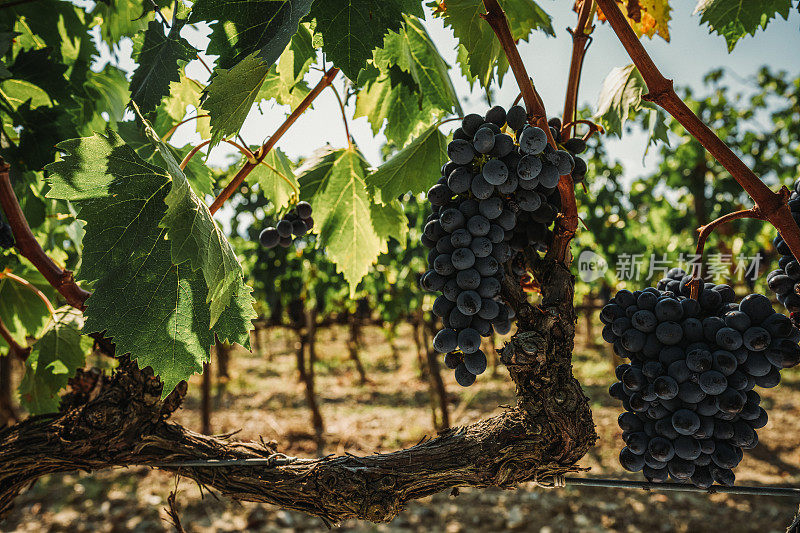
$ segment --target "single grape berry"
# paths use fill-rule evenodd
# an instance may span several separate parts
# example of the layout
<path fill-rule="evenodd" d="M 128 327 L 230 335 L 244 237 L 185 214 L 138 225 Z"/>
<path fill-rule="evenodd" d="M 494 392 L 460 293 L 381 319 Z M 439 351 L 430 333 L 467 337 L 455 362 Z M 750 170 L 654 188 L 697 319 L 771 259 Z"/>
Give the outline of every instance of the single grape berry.
<path fill-rule="evenodd" d="M 506 114 L 506 121 L 509 127 L 514 131 L 516 131 L 524 127 L 527 121 L 527 113 L 524 107 L 516 105 L 510 108 Z"/>
<path fill-rule="evenodd" d="M 283 219 L 283 220 L 279 221 L 276 227 L 277 232 L 279 236 L 284 238 L 292 236 L 292 223 L 287 220 Z"/>
<path fill-rule="evenodd" d="M 455 163 L 462 165 L 470 164 L 475 156 L 475 152 L 471 143 L 465 140 L 459 139 L 455 139 L 448 144 L 447 152 L 450 159 Z"/>
<path fill-rule="evenodd" d="M 295 210 L 299 217 L 303 219 L 309 219 L 312 215 L 312 208 L 311 204 L 305 201 L 301 201 L 295 206 Z"/>
<path fill-rule="evenodd" d="M 273 248 L 278 245 L 281 236 L 279 234 L 276 228 L 272 227 L 268 227 L 261 232 L 259 236 L 259 240 L 262 245 L 269 249 Z"/>
<path fill-rule="evenodd" d="M 447 328 L 439 331 L 433 339 L 433 345 L 435 350 L 441 353 L 448 353 L 456 350 L 458 343 L 458 337 L 455 330 Z"/>
<path fill-rule="evenodd" d="M 457 366 L 455 370 L 455 378 L 458 384 L 464 387 L 468 387 L 474 383 L 476 379 L 476 375 L 471 373 L 463 362 Z"/>

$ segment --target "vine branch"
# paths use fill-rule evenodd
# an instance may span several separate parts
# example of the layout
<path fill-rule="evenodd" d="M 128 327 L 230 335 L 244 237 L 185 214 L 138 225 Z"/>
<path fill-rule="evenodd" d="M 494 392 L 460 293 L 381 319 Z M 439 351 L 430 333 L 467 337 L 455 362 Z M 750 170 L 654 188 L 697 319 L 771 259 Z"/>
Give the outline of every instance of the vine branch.
<path fill-rule="evenodd" d="M 29 354 L 31 350 L 30 346 L 24 347 L 14 340 L 14 339 L 1 318 L 0 319 L 0 337 L 9 345 L 9 356 L 14 356 L 23 361 L 27 360 Z"/>
<path fill-rule="evenodd" d="M 79 286 L 70 271 L 61 269 L 44 251 L 34 237 L 20 206 L 10 181 L 9 165 L 0 157 L 0 206 L 3 210 L 14 235 L 17 249 L 22 256 L 28 259 L 45 278 L 66 300 L 68 304 L 81 311 L 85 310 L 85 300 L 89 297 L 90 293 Z"/>
<path fill-rule="evenodd" d="M 574 124 L 577 111 L 577 100 L 583 62 L 585 55 L 592 40 L 590 34 L 593 30 L 594 26 L 587 27 L 594 0 L 583 0 L 578 15 L 578 20 L 574 30 L 567 28 L 572 37 L 572 52 L 565 99 L 565 106 L 562 121 L 561 139 L 567 139 L 571 137 L 571 131 Z"/>
<path fill-rule="evenodd" d="M 231 181 L 213 202 L 209 209 L 212 215 L 230 198 L 256 166 L 277 143 L 286 132 L 308 108 L 316 98 L 333 80 L 339 72 L 338 67 L 330 67 L 317 84 L 298 106 L 287 118 L 284 122 L 256 153 L 255 162 L 248 161 L 237 173 Z"/>
<path fill-rule="evenodd" d="M 549 128 L 544 104 L 527 73 L 512 35 L 505 13 L 497 0 L 482 0 L 487 11 L 482 16 L 494 31 L 504 51 L 522 94 L 527 110 L 530 123 L 537 125 L 545 131 L 549 143 L 553 148 L 557 148 L 556 143 Z M 574 191 L 574 184 L 570 175 L 562 175 L 559 180 L 558 187 L 562 202 L 562 213 L 557 219 L 553 244 L 548 252 L 549 256 L 561 264 L 568 264 L 569 243 L 574 236 L 577 229 L 578 221 L 577 208 Z"/>
<path fill-rule="evenodd" d="M 495 417 L 445 431 L 408 449 L 379 454 L 331 456 L 320 459 L 289 458 L 265 443 L 240 442 L 195 433 L 167 420 L 181 403 L 188 387 L 184 381 L 162 402 L 158 401 L 164 387 L 149 368 L 141 369 L 127 358 L 120 358 L 120 366 L 91 398 L 67 393 L 60 412 L 31 418 L 0 430 L 0 517 L 10 510 L 16 496 L 42 475 L 79 471 L 94 471 L 117 466 L 143 465 L 175 473 L 238 500 L 266 502 L 318 516 L 329 523 L 355 517 L 383 523 L 395 517 L 408 502 L 455 486 L 496 487 L 508 488 L 524 481 L 538 480 L 583 469 L 575 465 L 597 439 L 588 402 L 571 371 L 575 318 L 573 307 L 573 278 L 567 267 L 539 257 L 532 267 L 542 281 L 542 303 L 540 308 L 520 307 L 518 331 L 500 354 L 517 389 L 518 403 Z M 227 468 L 207 468 L 209 461 L 232 466 Z M 233 466 L 244 460 L 254 463 Z"/>
<path fill-rule="evenodd" d="M 596 0 L 613 30 L 633 61 L 646 83 L 649 92 L 643 98 L 660 106 L 672 115 L 733 177 L 754 201 L 763 217 L 775 226 L 795 257 L 800 257 L 800 228 L 793 219 L 785 201 L 785 194 L 772 192 L 759 178 L 709 127 L 701 121 L 675 93 L 672 80 L 666 78 L 662 75 L 628 23 L 614 0 Z"/>

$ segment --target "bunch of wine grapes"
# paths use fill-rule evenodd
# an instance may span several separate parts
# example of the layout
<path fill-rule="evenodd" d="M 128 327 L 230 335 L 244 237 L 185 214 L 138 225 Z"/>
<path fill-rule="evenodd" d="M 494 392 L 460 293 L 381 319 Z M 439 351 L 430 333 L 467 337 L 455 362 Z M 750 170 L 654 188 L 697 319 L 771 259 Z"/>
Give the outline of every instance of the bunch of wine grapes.
<path fill-rule="evenodd" d="M 768 274 L 767 281 L 769 288 L 775 292 L 780 303 L 785 306 L 787 310 L 793 313 L 800 311 L 800 263 L 792 254 L 788 246 L 779 233 L 772 242 L 781 257 L 779 261 L 779 268 Z M 795 183 L 788 205 L 795 221 L 800 227 L 800 178 Z"/>
<path fill-rule="evenodd" d="M 690 277 L 681 269 L 673 269 L 655 287 L 633 292 L 621 289 L 602 310 L 603 339 L 613 345 L 615 353 L 631 361 L 616 368 L 617 381 L 608 389 L 611 396 L 622 401 L 625 411 L 618 419 L 626 445 L 618 457 L 623 468 L 633 472 L 642 471 L 649 481 L 665 482 L 670 478 L 708 489 L 714 482 L 729 486 L 736 480 L 733 470 L 743 458 L 743 449 L 751 449 L 759 443 L 756 430 L 766 425 L 768 418 L 755 387 L 774 388 L 780 381 L 780 370 L 800 363 L 800 332 L 786 316 L 775 312 L 766 296 L 751 293 L 736 304 L 734 291 L 727 285 L 706 285 L 699 279 L 700 297 L 695 300 L 690 297 Z"/>
<path fill-rule="evenodd" d="M 512 270 L 518 277 L 526 272 L 524 257 L 516 255 L 529 246 L 543 252 L 551 242 L 553 234 L 550 228 L 561 208 L 561 199 L 557 187 L 561 175 L 568 175 L 577 167 L 569 151 L 551 148 L 545 130 L 528 125 L 524 107 L 515 106 L 508 110 L 496 105 L 483 116 L 471 113 L 464 118 L 447 149 L 449 160 L 442 168 L 442 177 L 427 193 L 433 212 L 427 219 L 421 242 L 430 249 L 428 256 L 429 270 L 422 275 L 420 283 L 425 290 L 442 293 L 434 301 L 433 310 L 445 327 L 437 333 L 433 341 L 434 348 L 445 355 L 445 365 L 454 370 L 457 383 L 469 387 L 486 368 L 488 360 L 480 348 L 482 336 L 490 336 L 493 330 L 500 334 L 509 333 L 514 312 L 499 296 L 507 265 L 514 265 Z"/>
<path fill-rule="evenodd" d="M 277 223 L 275 227 L 269 227 L 263 230 L 259 236 L 260 243 L 264 246 L 269 249 L 279 246 L 286 248 L 291 245 L 295 237 L 300 237 L 304 235 L 313 228 L 314 222 L 312 216 L 312 207 L 307 201 L 301 201 L 296 204 L 292 210 L 288 213 Z"/>
<path fill-rule="evenodd" d="M 0 249 L 9 249 L 14 246 L 15 243 L 12 231 L 10 226 L 4 219 L 1 212 L 0 215 Z"/>

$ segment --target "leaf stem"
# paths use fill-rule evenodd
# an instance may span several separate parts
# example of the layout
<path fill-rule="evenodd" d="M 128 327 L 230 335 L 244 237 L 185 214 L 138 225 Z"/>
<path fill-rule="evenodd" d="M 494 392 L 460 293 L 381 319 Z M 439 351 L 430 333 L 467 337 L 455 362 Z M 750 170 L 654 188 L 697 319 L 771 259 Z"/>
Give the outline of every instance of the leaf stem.
<path fill-rule="evenodd" d="M 6 277 L 20 284 L 37 295 L 47 308 L 51 316 L 55 317 L 55 310 L 52 304 L 44 293 L 27 280 L 8 271 L 0 272 L 0 279 Z"/>
<path fill-rule="evenodd" d="M 345 108 L 344 103 L 338 90 L 332 82 L 329 87 L 335 95 L 341 112 L 342 121 L 344 126 L 345 132 L 347 138 L 348 146 L 351 150 L 353 148 L 353 144 L 352 139 L 349 128 L 348 121 Z"/>
<path fill-rule="evenodd" d="M 300 193 L 299 188 L 294 184 L 281 172 L 276 168 L 269 164 L 265 161 L 261 159 L 260 163 L 268 168 L 281 177 L 293 190 L 295 194 L 298 198 Z"/>
<path fill-rule="evenodd" d="M 205 68 L 209 74 L 213 76 L 213 71 L 205 61 L 200 55 L 201 54 L 197 53 L 196 57 L 201 63 Z"/>
<path fill-rule="evenodd" d="M 587 27 L 594 0 L 583 0 L 578 15 L 578 20 L 574 30 L 568 28 L 567 31 L 571 34 L 573 47 L 567 84 L 564 113 L 562 119 L 561 139 L 567 139 L 571 137 L 571 132 L 577 112 L 577 100 L 583 61 L 592 39 L 590 35 L 594 28 L 591 24 Z"/>
<path fill-rule="evenodd" d="M 255 155 L 257 162 L 262 161 L 265 156 L 277 143 L 286 132 L 309 107 L 316 98 L 333 80 L 339 72 L 338 67 L 330 67 L 317 84 L 298 106 L 286 119 L 270 138 L 265 142 Z M 237 173 L 231 181 L 214 201 L 209 209 L 212 214 L 216 212 L 239 187 L 254 168 L 257 163 L 252 163 L 248 161 Z"/>
<path fill-rule="evenodd" d="M 698 237 L 696 249 L 696 256 L 702 258 L 706 241 L 717 227 L 728 222 L 739 219 L 746 218 L 765 220 L 765 217 L 756 205 L 752 208 L 729 213 L 718 218 L 699 228 L 698 229 Z M 691 274 L 694 279 L 691 282 L 691 297 L 698 300 L 699 294 L 699 284 L 693 270 Z"/>
<path fill-rule="evenodd" d="M 0 319 L 0 336 L 9 346 L 9 355 L 13 355 L 17 357 L 22 361 L 26 361 L 31 350 L 31 346 L 24 347 L 15 341 L 1 318 Z"/>
<path fill-rule="evenodd" d="M 487 11 L 482 17 L 490 25 L 497 37 L 503 49 L 521 92 L 527 109 L 530 123 L 537 125 L 544 130 L 550 145 L 556 149 L 556 143 L 548 126 L 545 106 L 525 68 L 514 40 L 504 11 L 496 0 L 482 0 Z M 577 229 L 578 221 L 577 208 L 574 191 L 574 184 L 570 175 L 562 175 L 560 179 L 558 185 L 562 203 L 562 212 L 557 219 L 553 244 L 548 252 L 548 256 L 563 264 L 568 264 L 569 243 L 574 236 Z"/>
<path fill-rule="evenodd" d="M 672 115 L 733 177 L 754 201 L 764 218 L 776 227 L 795 257 L 800 257 L 800 228 L 793 219 L 786 203 L 787 190 L 783 190 L 779 193 L 773 192 L 759 178 L 707 125 L 703 123 L 675 93 L 672 80 L 665 78 L 658 69 L 631 28 L 614 0 L 596 0 L 604 15 L 636 66 L 646 83 L 649 92 L 643 98 L 660 106 Z"/>
<path fill-rule="evenodd" d="M 89 297 L 90 293 L 79 286 L 74 279 L 72 272 L 60 268 L 43 250 L 34 237 L 30 228 L 24 216 L 11 184 L 9 174 L 10 166 L 0 157 L 0 204 L 11 228 L 16 242 L 16 247 L 20 254 L 28 259 L 33 265 L 45 278 L 66 300 L 68 304 L 81 311 L 85 310 L 85 300 Z"/>
<path fill-rule="evenodd" d="M 202 142 L 196 146 L 184 157 L 179 166 L 181 170 L 184 170 L 194 155 L 201 149 L 211 143 L 210 139 Z M 256 157 L 250 150 L 236 142 L 228 139 L 222 139 L 223 142 L 230 144 L 235 147 L 247 158 L 249 162 L 256 162 Z"/>
<path fill-rule="evenodd" d="M 183 120 L 174 125 L 161 139 L 166 142 L 171 136 L 180 126 L 189 122 L 197 119 L 210 117 L 210 114 L 204 114 L 200 115 L 196 115 Z"/>

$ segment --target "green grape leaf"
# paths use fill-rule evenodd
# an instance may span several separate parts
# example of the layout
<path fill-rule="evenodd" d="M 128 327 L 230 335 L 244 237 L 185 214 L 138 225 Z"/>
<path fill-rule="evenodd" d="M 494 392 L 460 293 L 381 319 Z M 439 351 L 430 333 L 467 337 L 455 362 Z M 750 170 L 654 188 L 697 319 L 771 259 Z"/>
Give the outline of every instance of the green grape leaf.
<path fill-rule="evenodd" d="M 162 102 L 163 109 L 170 118 L 176 123 L 182 121 L 187 113 L 187 107 L 190 106 L 194 107 L 193 114 L 200 115 L 208 115 L 202 112 L 200 104 L 204 87 L 197 81 L 188 77 L 182 71 L 179 81 L 170 83 L 170 88 L 169 95 Z M 211 138 L 210 118 L 206 116 L 201 116 L 193 120 L 194 128 L 203 140 Z"/>
<path fill-rule="evenodd" d="M 249 113 L 269 70 L 269 64 L 254 53 L 244 59 L 229 70 L 220 69 L 206 90 L 207 97 L 203 103 L 203 108 L 210 114 L 211 136 L 211 147 L 215 146 L 220 140 L 228 135 L 238 133 Z"/>
<path fill-rule="evenodd" d="M 69 306 L 65 306 L 56 310 L 55 315 L 40 339 L 33 345 L 28 358 L 25 363 L 25 373 L 19 387 L 19 392 L 22 403 L 33 415 L 56 412 L 59 406 L 60 400 L 58 393 L 85 363 L 85 356 L 91 346 L 90 341 L 82 340 L 81 329 L 84 321 L 82 313 Z"/>
<path fill-rule="evenodd" d="M 422 4 L 417 0 L 349 0 L 342 2 L 331 0 L 322 1 L 318 0 L 311 9 L 311 16 L 315 18 L 317 23 L 316 30 L 323 35 L 323 49 L 328 57 L 350 80 L 356 80 L 360 71 L 371 57 L 373 50 L 382 45 L 384 37 L 389 30 L 398 30 L 403 22 L 403 12 L 423 17 Z"/>
<path fill-rule="evenodd" d="M 316 48 L 314 42 L 314 34 L 308 23 L 300 24 L 297 32 L 291 39 L 284 51 L 282 52 L 275 69 L 282 81 L 288 85 L 296 85 L 302 81 L 316 58 Z"/>
<path fill-rule="evenodd" d="M 304 79 L 316 57 L 316 49 L 312 32 L 308 23 L 300 24 L 299 29 L 281 55 L 277 64 L 271 67 L 259 92 L 257 99 L 273 99 L 281 105 L 288 105 L 295 108 L 310 91 Z"/>
<path fill-rule="evenodd" d="M 24 102 L 30 102 L 30 107 L 39 107 L 43 106 L 48 107 L 52 105 L 52 101 L 46 91 L 28 81 L 15 79 L 9 79 L 0 83 L 0 96 L 11 105 L 11 110 L 17 110 Z"/>
<path fill-rule="evenodd" d="M 176 19 L 167 32 L 162 23 L 155 20 L 151 21 L 147 29 L 144 33 L 140 48 L 135 52 L 134 59 L 139 63 L 130 81 L 131 97 L 137 104 L 143 113 L 148 113 L 156 109 L 163 97 L 169 94 L 170 83 L 180 79 L 180 72 L 181 62 L 189 62 L 194 58 L 197 51 L 179 33 L 185 24 L 186 20 Z"/>
<path fill-rule="evenodd" d="M 256 299 L 251 295 L 253 289 L 242 282 L 238 287 L 238 291 L 231 300 L 230 306 L 223 311 L 213 327 L 213 331 L 221 342 L 230 344 L 235 343 L 251 351 L 251 341 L 250 332 L 253 328 L 252 321 L 259 317 L 255 310 Z"/>
<path fill-rule="evenodd" d="M 318 245 L 325 248 L 327 254 L 344 276 L 349 285 L 351 295 L 355 295 L 356 287 L 378 257 L 386 242 L 376 233 L 371 216 L 371 198 L 364 181 L 367 164 L 362 155 L 352 147 L 328 152 L 320 158 L 300 178 L 302 198 L 306 199 L 313 205 L 315 224 L 313 231 L 319 235 Z"/>
<path fill-rule="evenodd" d="M 119 135 L 142 159 L 151 164 L 158 165 L 162 160 L 156 149 L 144 133 L 143 128 L 134 121 L 126 121 L 117 125 Z M 213 193 L 213 176 L 211 170 L 203 162 L 201 158 L 195 157 L 190 160 L 183 172 L 199 195 L 208 195 Z M 166 144 L 167 149 L 171 152 L 176 160 L 181 160 L 192 149 L 188 146 L 182 149 L 178 149 Z M 157 115 L 158 119 L 162 119 L 165 115 Z"/>
<path fill-rule="evenodd" d="M 438 129 L 437 123 L 427 129 L 404 148 L 397 153 L 366 178 L 367 185 L 372 189 L 380 189 L 381 196 L 390 201 L 409 191 L 415 194 L 424 192 L 439 179 L 441 165 L 447 161 L 447 139 Z"/>
<path fill-rule="evenodd" d="M 325 147 L 315 151 L 298 170 L 301 175 L 298 180 L 300 184 L 300 196 L 301 200 L 309 201 L 324 190 L 333 165 L 339 156 L 340 152 L 329 147 Z"/>
<path fill-rule="evenodd" d="M 148 27 L 147 18 L 142 16 L 146 10 L 141 0 L 106 0 L 96 2 L 91 14 L 95 17 L 95 25 L 100 27 L 100 36 L 110 47 L 117 44 L 122 37 L 133 37 Z"/>
<path fill-rule="evenodd" d="M 201 84 L 195 80 L 187 77 L 184 70 L 179 74 L 179 80 L 171 82 L 168 96 L 162 100 L 162 105 L 164 110 L 173 120 L 178 121 L 182 120 L 186 116 L 188 106 L 192 106 L 199 110 L 203 87 Z"/>
<path fill-rule="evenodd" d="M 52 48 L 48 48 L 28 49 L 21 50 L 16 56 L 13 63 L 9 68 L 15 80 L 23 80 L 36 86 L 48 94 L 52 99 L 68 105 L 72 99 L 72 89 L 65 74 L 69 67 L 61 62 Z"/>
<path fill-rule="evenodd" d="M 430 101 L 431 105 L 448 112 L 455 108 L 458 114 L 463 114 L 456 93 L 449 75 L 449 66 L 442 58 L 420 20 L 416 17 L 406 15 L 401 29 L 396 33 L 392 31 L 386 37 L 382 47 L 374 52 L 374 61 L 380 70 L 386 71 L 392 66 L 396 66 L 410 75 L 426 99 Z"/>
<path fill-rule="evenodd" d="M 216 333 L 225 338 L 246 341 L 241 334 L 241 330 L 249 330 L 252 317 L 252 299 L 246 286 L 237 285 L 231 303 L 218 318 L 218 326 L 212 327 L 208 288 L 202 271 L 192 269 L 188 261 L 176 265 L 171 261 L 173 244 L 167 237 L 167 230 L 159 225 L 167 213 L 167 199 L 174 183 L 166 171 L 143 160 L 114 133 L 67 141 L 58 146 L 64 153 L 62 160 L 48 166 L 50 189 L 48 197 L 71 200 L 79 206 L 79 218 L 85 221 L 84 252 L 80 276 L 90 281 L 95 280 L 93 291 L 86 304 L 84 332 L 101 331 L 114 341 L 119 354 L 130 353 L 140 367 L 151 366 L 164 382 L 164 395 L 168 394 L 176 384 L 202 369 Z"/>
<path fill-rule="evenodd" d="M 645 151 L 645 156 L 651 146 L 657 146 L 661 143 L 670 146 L 669 133 L 669 127 L 667 122 L 667 118 L 663 110 L 653 108 L 648 110 L 642 118 L 642 126 L 648 131 L 648 142 Z"/>
<path fill-rule="evenodd" d="M 87 76 L 87 80 L 83 87 L 93 104 L 95 114 L 107 113 L 111 122 L 121 121 L 124 115 L 126 106 L 130 98 L 127 79 L 124 71 L 112 65 L 107 65 L 99 72 L 90 71 Z"/>
<path fill-rule="evenodd" d="M 76 132 L 67 112 L 59 106 L 52 107 L 42 106 L 31 108 L 28 101 L 17 109 L 15 116 L 17 125 L 23 126 L 19 139 L 16 157 L 30 170 L 39 170 L 45 165 L 53 161 L 55 150 L 55 145 L 64 138 L 74 136 Z"/>
<path fill-rule="evenodd" d="M 647 86 L 635 65 L 631 64 L 624 67 L 616 67 L 609 73 L 603 82 L 598 100 L 595 119 L 604 126 L 609 134 L 613 133 L 621 138 L 624 123 L 631 115 L 642 107 L 650 104 L 642 100 L 642 95 L 647 92 Z"/>
<path fill-rule="evenodd" d="M 255 52 L 263 63 L 270 67 L 275 62 L 298 29 L 299 22 L 309 11 L 314 0 L 198 0 L 194 3 L 188 22 L 213 21 L 208 53 L 220 56 L 217 63 L 220 68 L 229 69 Z"/>
<path fill-rule="evenodd" d="M 404 212 L 401 202 L 397 199 L 393 199 L 391 202 L 380 204 L 382 203 L 375 202 L 370 205 L 370 211 L 374 229 L 378 235 L 384 242 L 381 253 L 387 253 L 388 249 L 387 242 L 390 237 L 396 239 L 404 248 L 406 241 L 409 228 L 408 226 L 409 222 Z"/>
<path fill-rule="evenodd" d="M 792 5 L 792 0 L 763 0 L 759 1 L 745 0 L 700 0 L 695 9 L 695 13 L 701 13 L 701 22 L 708 25 L 710 32 L 715 32 L 726 40 L 728 51 L 732 51 L 740 39 L 748 35 L 754 36 L 758 29 L 765 29 L 769 22 L 779 14 L 784 20 L 788 18 Z"/>
<path fill-rule="evenodd" d="M 419 98 L 419 91 L 412 79 L 396 82 L 404 78 L 402 71 L 396 67 L 387 72 L 383 73 L 374 68 L 363 69 L 359 81 L 363 87 L 357 94 L 354 118 L 366 117 L 371 125 L 373 133 L 377 134 L 386 122 L 384 134 L 389 141 L 399 146 L 404 146 L 410 138 L 424 130 L 429 124 L 436 121 L 446 114 L 443 110 L 434 108 L 428 100 Z"/>
<path fill-rule="evenodd" d="M 249 181 L 258 183 L 261 193 L 272 202 L 275 210 L 279 210 L 289 206 L 291 198 L 299 188 L 299 184 L 294 172 L 292 164 L 288 157 L 279 148 L 273 148 L 266 155 L 260 164 L 255 167 L 250 175 Z"/>
<path fill-rule="evenodd" d="M 48 309 L 44 303 L 34 292 L 20 283 L 0 274 L 0 317 L 14 340 L 23 346 L 27 344 L 26 337 L 37 337 L 50 316 Z M 4 339 L 0 336 L 0 354 L 8 347 Z"/>
<path fill-rule="evenodd" d="M 162 142 L 158 141 L 157 146 L 165 162 L 172 179 L 172 186 L 166 198 L 167 210 L 160 225 L 168 230 L 168 236 L 170 240 L 173 263 L 178 264 L 188 261 L 193 269 L 201 270 L 207 284 L 212 326 L 216 323 L 222 313 L 236 295 L 241 293 L 241 288 L 244 284 L 242 270 L 232 246 L 214 220 L 207 206 L 198 198 L 170 152 Z"/>
<path fill-rule="evenodd" d="M 170 176 L 162 169 L 144 160 L 114 132 L 109 132 L 108 136 L 97 134 L 91 137 L 68 140 L 57 145 L 64 154 L 61 160 L 48 165 L 50 190 L 46 197 L 81 202 L 78 217 L 86 221 L 82 267 L 79 274 L 82 279 L 93 281 L 103 278 L 107 272 L 122 268 L 135 256 L 148 254 L 146 239 L 154 237 L 141 235 L 143 229 L 158 223 L 165 210 L 164 199 L 170 187 Z"/>
<path fill-rule="evenodd" d="M 428 4 L 435 9 L 434 13 L 444 17 L 445 25 L 451 28 L 459 42 L 464 48 L 464 53 L 459 53 L 458 58 L 464 71 L 469 73 L 468 80 L 477 79 L 483 87 L 488 88 L 496 74 L 499 84 L 509 68 L 506 57 L 491 27 L 480 16 L 486 12 L 482 0 L 449 0 L 445 3 L 433 2 Z M 541 30 L 550 36 L 554 36 L 551 18 L 532 0 L 504 0 L 501 5 L 507 13 L 512 36 L 517 41 L 522 40 L 527 41 L 532 31 Z"/>

